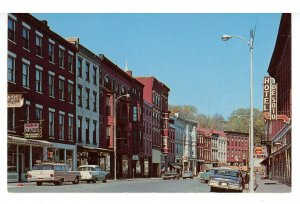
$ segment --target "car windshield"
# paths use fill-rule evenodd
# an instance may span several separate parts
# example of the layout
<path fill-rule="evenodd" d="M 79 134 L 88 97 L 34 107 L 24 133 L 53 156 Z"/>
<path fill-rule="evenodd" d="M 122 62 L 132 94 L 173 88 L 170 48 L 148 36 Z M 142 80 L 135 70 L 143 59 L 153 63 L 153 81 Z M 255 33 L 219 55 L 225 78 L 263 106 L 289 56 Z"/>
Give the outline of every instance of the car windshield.
<path fill-rule="evenodd" d="M 219 170 L 214 170 L 214 174 L 216 175 L 227 176 L 235 177 L 239 177 L 239 172 L 230 170 L 226 170 L 223 169 Z"/>
<path fill-rule="evenodd" d="M 33 170 L 54 170 L 54 165 L 50 164 L 36 164 L 33 168 Z"/>

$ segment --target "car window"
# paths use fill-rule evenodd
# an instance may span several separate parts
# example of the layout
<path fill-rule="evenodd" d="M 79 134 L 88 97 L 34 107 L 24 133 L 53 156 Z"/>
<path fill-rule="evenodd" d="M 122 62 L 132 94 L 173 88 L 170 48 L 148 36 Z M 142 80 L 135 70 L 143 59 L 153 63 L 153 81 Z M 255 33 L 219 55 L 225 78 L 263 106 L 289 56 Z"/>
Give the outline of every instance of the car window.
<path fill-rule="evenodd" d="M 32 170 L 53 170 L 54 169 L 54 165 L 50 164 L 38 164 L 34 165 L 34 166 Z"/>
<path fill-rule="evenodd" d="M 214 174 L 224 176 L 239 177 L 239 172 L 228 170 L 220 169 L 222 170 L 216 170 L 215 169 Z"/>
<path fill-rule="evenodd" d="M 63 171 L 64 169 L 62 165 L 55 165 L 55 166 L 54 170 L 57 171 Z"/>

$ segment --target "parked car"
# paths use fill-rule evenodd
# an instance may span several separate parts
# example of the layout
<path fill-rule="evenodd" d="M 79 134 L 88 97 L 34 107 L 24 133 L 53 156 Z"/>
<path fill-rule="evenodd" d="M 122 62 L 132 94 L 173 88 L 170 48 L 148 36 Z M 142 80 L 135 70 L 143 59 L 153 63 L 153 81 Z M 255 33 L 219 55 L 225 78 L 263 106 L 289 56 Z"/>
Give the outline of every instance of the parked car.
<path fill-rule="evenodd" d="M 85 181 L 88 183 L 93 182 L 91 183 L 96 183 L 96 181 L 101 181 L 104 183 L 106 183 L 108 177 L 108 173 L 100 168 L 100 166 L 96 165 L 81 165 L 83 166 L 79 166 L 77 170 L 78 171 L 80 172 L 80 181 Z"/>
<path fill-rule="evenodd" d="M 206 183 L 208 183 L 210 174 L 211 174 L 211 171 L 209 170 L 204 171 L 206 172 L 201 172 L 201 175 L 199 171 L 198 177 L 199 176 L 200 181 L 202 181 Z"/>
<path fill-rule="evenodd" d="M 174 171 L 169 171 L 165 172 L 162 176 L 163 180 L 170 179 L 175 179 L 173 180 L 178 179 L 180 178 L 178 177 L 180 177 L 178 173 Z"/>
<path fill-rule="evenodd" d="M 35 164 L 32 170 L 27 172 L 27 181 L 30 182 L 36 182 L 37 186 L 41 186 L 43 182 L 49 183 L 53 183 L 56 185 L 60 185 L 64 182 L 72 182 L 73 184 L 77 184 L 79 183 L 80 173 L 75 171 L 71 171 L 69 165 L 61 163 L 54 163 L 49 162 L 45 163 Z"/>
<path fill-rule="evenodd" d="M 193 173 L 190 171 L 185 171 L 182 175 L 183 180 L 184 179 L 188 178 L 193 179 Z"/>
<path fill-rule="evenodd" d="M 18 180 L 18 174 L 16 166 L 8 166 L 7 169 L 7 182 L 17 182 Z"/>
<path fill-rule="evenodd" d="M 211 169 L 211 173 L 210 178 L 208 184 L 211 188 L 211 191 L 214 192 L 214 191 L 223 189 L 226 190 L 232 190 L 242 192 L 243 190 L 242 179 L 241 174 L 239 170 L 235 170 L 230 168 L 226 168 L 221 167 L 217 168 Z"/>

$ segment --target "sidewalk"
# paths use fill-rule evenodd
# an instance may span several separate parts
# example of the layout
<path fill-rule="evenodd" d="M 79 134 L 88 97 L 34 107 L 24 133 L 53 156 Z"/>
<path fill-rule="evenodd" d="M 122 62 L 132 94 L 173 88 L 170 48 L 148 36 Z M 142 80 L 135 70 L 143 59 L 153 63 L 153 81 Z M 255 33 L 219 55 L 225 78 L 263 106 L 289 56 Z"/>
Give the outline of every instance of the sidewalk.
<path fill-rule="evenodd" d="M 272 180 L 268 179 L 264 179 L 258 178 L 256 180 L 256 184 L 258 184 L 254 186 L 255 190 L 255 193 L 290 193 L 291 191 L 291 187 L 287 185 L 280 183 L 277 181 Z"/>

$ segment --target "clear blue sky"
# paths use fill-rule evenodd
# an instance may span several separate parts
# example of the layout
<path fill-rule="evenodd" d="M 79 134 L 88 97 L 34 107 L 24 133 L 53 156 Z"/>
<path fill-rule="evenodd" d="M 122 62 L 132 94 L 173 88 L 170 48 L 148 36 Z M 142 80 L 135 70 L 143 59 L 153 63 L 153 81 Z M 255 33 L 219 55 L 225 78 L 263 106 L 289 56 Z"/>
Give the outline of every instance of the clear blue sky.
<path fill-rule="evenodd" d="M 154 76 L 165 84 L 171 89 L 169 97 L 169 104 L 176 105 L 193 105 L 197 107 L 200 113 L 207 115 L 222 114 L 226 119 L 236 108 L 249 108 L 250 102 L 250 66 L 249 47 L 245 42 L 239 39 L 234 39 L 224 42 L 220 39 L 223 34 L 239 35 L 249 39 L 250 28 L 254 28 L 257 19 L 256 33 L 254 45 L 254 108 L 262 109 L 262 84 L 263 76 L 267 75 L 267 70 L 273 51 L 277 35 L 281 14 L 69 14 L 32 14 L 40 20 L 47 20 L 51 29 L 64 37 L 79 37 L 82 44 L 97 54 L 103 54 L 124 69 L 126 60 L 134 76 Z"/>

